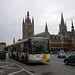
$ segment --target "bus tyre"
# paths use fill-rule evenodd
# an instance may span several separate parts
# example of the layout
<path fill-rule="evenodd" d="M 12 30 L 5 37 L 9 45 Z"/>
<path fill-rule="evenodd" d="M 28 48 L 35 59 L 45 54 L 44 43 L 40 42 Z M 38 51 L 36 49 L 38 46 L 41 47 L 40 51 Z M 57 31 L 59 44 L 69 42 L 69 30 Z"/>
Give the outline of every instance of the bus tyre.
<path fill-rule="evenodd" d="M 15 55 L 13 57 L 15 60 Z"/>
<path fill-rule="evenodd" d="M 29 63 L 28 58 L 28 56 L 25 56 L 25 62 L 28 63 Z"/>
<path fill-rule="evenodd" d="M 10 54 L 8 55 L 9 57 L 10 59 Z"/>
<path fill-rule="evenodd" d="M 22 62 L 24 62 L 24 57 L 22 57 Z"/>
<path fill-rule="evenodd" d="M 4 57 L 3 59 L 5 60 L 7 58 Z"/>

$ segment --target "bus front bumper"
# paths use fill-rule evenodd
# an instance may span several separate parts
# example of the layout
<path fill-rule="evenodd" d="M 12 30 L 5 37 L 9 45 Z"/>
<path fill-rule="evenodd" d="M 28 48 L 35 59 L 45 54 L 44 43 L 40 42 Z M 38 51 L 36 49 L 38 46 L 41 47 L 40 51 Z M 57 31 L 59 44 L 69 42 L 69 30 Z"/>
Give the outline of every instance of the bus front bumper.
<path fill-rule="evenodd" d="M 29 60 L 29 63 L 43 63 L 43 60 Z M 50 62 L 50 60 L 46 60 L 46 62 Z"/>

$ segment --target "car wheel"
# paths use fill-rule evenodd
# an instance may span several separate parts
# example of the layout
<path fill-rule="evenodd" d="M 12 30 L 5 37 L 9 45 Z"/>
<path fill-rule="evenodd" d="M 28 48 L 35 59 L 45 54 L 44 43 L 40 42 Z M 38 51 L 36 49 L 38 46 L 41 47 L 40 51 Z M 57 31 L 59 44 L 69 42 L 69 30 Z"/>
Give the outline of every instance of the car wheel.
<path fill-rule="evenodd" d="M 69 65 L 69 63 L 66 59 L 65 64 L 68 65 Z"/>
<path fill-rule="evenodd" d="M 59 56 L 58 57 L 59 59 Z"/>

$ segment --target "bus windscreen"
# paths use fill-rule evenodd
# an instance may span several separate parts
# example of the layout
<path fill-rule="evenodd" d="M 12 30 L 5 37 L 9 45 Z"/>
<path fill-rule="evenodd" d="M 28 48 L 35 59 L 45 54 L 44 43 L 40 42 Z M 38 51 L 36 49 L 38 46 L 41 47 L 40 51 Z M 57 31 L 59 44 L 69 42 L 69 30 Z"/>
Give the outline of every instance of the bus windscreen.
<path fill-rule="evenodd" d="M 32 52 L 35 54 L 45 54 L 49 53 L 49 46 L 48 39 L 43 39 L 45 40 L 41 39 L 39 40 L 32 40 Z"/>

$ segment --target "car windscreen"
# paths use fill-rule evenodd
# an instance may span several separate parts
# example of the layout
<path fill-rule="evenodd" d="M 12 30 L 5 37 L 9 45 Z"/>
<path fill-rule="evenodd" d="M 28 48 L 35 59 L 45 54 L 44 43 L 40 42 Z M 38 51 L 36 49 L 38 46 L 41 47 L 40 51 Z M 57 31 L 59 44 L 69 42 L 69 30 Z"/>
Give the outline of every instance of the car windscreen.
<path fill-rule="evenodd" d="M 65 52 L 59 52 L 59 54 L 65 54 Z"/>

